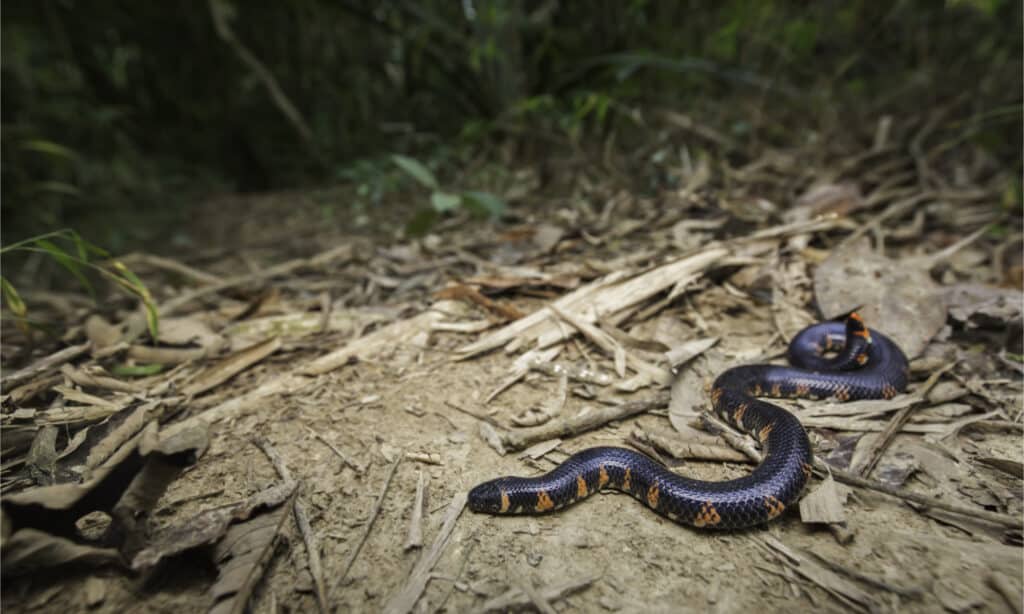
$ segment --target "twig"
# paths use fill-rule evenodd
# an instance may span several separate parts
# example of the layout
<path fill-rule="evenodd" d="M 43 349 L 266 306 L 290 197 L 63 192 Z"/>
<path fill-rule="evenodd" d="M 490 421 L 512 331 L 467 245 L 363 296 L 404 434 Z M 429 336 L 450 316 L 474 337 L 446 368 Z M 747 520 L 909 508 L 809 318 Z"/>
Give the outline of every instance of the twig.
<path fill-rule="evenodd" d="M 521 585 L 520 589 L 527 597 L 534 606 L 543 614 L 558 614 L 546 597 L 535 590 L 531 583 L 528 581 Z"/>
<path fill-rule="evenodd" d="M 539 589 L 536 593 L 545 600 L 549 602 L 558 600 L 583 589 L 600 579 L 600 576 L 594 575 L 571 580 Z M 478 612 L 507 611 L 519 607 L 529 605 L 531 601 L 528 595 L 518 588 L 513 588 L 500 595 L 484 603 Z"/>
<path fill-rule="evenodd" d="M 362 474 L 367 467 L 358 465 L 336 447 L 333 443 L 329 441 L 313 429 L 307 426 L 307 431 L 315 438 L 320 441 L 332 451 L 346 465 L 352 469 L 358 474 Z"/>
<path fill-rule="evenodd" d="M 89 351 L 92 346 L 91 342 L 86 342 L 78 345 L 70 346 L 43 358 L 31 365 L 0 379 L 0 388 L 6 391 L 34 377 L 68 362 Z"/>
<path fill-rule="evenodd" d="M 895 437 L 905 425 L 913 412 L 930 402 L 927 398 L 928 394 L 942 376 L 955 366 L 956 362 L 951 362 L 934 372 L 924 384 L 914 393 L 919 400 L 898 411 L 889 422 L 884 430 L 875 440 L 867 454 L 865 462 L 858 472 L 864 476 L 869 476 Z"/>
<path fill-rule="evenodd" d="M 304 542 L 307 552 L 309 570 L 314 582 L 314 586 L 319 610 L 322 614 L 329 612 L 326 599 L 327 595 L 326 588 L 320 555 L 321 547 L 311 526 L 304 505 L 297 493 L 297 488 L 293 501 L 293 511 L 296 523 Z M 288 482 L 293 480 L 292 476 L 283 459 L 269 441 L 261 437 L 257 437 L 252 441 L 268 457 L 283 481 Z"/>
<path fill-rule="evenodd" d="M 408 550 L 422 547 L 422 521 L 425 485 L 424 474 L 421 468 L 418 473 L 417 486 L 416 492 L 410 519 L 410 524 L 406 541 L 403 549 Z"/>
<path fill-rule="evenodd" d="M 398 467 L 402 460 L 402 455 L 398 455 L 396 459 L 392 464 L 381 490 L 368 518 L 363 527 L 363 532 L 350 553 L 341 573 L 335 583 L 334 587 L 335 589 L 343 583 L 368 536 L 381 510 L 383 501 Z"/>
<path fill-rule="evenodd" d="M 674 458 L 683 459 L 704 460 L 726 462 L 749 462 L 749 457 L 733 447 L 718 445 L 712 445 L 691 441 L 685 441 L 680 438 L 674 439 L 666 436 L 648 432 L 642 429 L 637 428 L 632 431 L 632 437 L 639 441 L 664 451 Z"/>
<path fill-rule="evenodd" d="M 146 253 L 134 253 L 120 258 L 121 262 L 127 264 L 137 263 L 149 266 L 158 269 L 167 270 L 181 275 L 194 281 L 202 283 L 216 283 L 220 281 L 219 277 L 171 259 Z"/>
<path fill-rule="evenodd" d="M 509 431 L 491 424 L 489 429 L 482 425 L 481 433 L 487 441 L 501 453 L 519 450 L 539 442 L 557 438 L 570 437 L 597 428 L 615 420 L 619 420 L 651 410 L 667 406 L 669 398 L 668 392 L 661 392 L 650 399 L 626 402 L 614 406 L 598 408 L 573 417 L 551 422 L 540 426 Z"/>
<path fill-rule="evenodd" d="M 454 529 L 456 522 L 465 506 L 467 496 L 467 492 L 458 492 L 453 497 L 446 511 L 442 526 L 430 549 L 422 554 L 419 560 L 407 579 L 405 585 L 389 599 L 382 609 L 385 614 L 404 614 L 412 609 L 422 594 L 431 575 L 431 571 L 443 553 Z"/>

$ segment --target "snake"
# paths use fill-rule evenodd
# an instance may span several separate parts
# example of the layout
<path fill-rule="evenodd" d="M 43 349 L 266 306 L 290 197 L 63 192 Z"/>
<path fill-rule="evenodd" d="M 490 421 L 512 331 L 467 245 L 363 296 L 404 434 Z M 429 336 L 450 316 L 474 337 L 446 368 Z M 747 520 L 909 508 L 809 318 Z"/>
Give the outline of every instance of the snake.
<path fill-rule="evenodd" d="M 908 360 L 894 340 L 867 327 L 855 311 L 842 318 L 815 323 L 795 334 L 787 349 L 789 365 L 759 364 L 735 366 L 718 375 L 710 390 L 711 408 L 718 417 L 761 442 L 762 461 L 749 475 L 725 481 L 702 481 L 681 476 L 641 452 L 621 447 L 593 447 L 577 452 L 543 475 L 532 477 L 506 476 L 484 482 L 469 490 L 467 502 L 472 511 L 491 514 L 541 514 L 559 510 L 604 489 L 624 492 L 675 523 L 702 529 L 742 529 L 774 520 L 796 503 L 812 475 L 813 453 L 808 435 L 798 418 L 788 411 L 759 397 L 849 400 L 891 398 L 906 389 L 909 376 Z"/>

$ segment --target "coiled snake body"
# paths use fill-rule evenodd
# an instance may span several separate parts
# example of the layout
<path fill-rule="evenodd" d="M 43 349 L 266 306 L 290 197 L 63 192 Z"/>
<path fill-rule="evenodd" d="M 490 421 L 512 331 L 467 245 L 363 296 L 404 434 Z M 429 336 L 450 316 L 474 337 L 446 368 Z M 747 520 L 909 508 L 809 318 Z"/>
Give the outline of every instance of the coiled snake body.
<path fill-rule="evenodd" d="M 503 477 L 480 484 L 469 492 L 468 504 L 473 511 L 497 514 L 538 514 L 562 508 L 605 488 L 624 491 L 674 522 L 709 529 L 735 529 L 760 524 L 778 516 L 797 499 L 811 475 L 812 451 L 806 432 L 795 415 L 756 396 L 852 399 L 890 398 L 905 389 L 908 377 L 908 361 L 897 345 L 883 334 L 867 329 L 855 312 L 843 322 L 831 321 L 808 326 L 794 337 L 787 352 L 792 367 L 769 365 L 740 366 L 725 371 L 715 380 L 711 392 L 712 407 L 718 416 L 758 439 L 763 447 L 763 461 L 750 475 L 729 481 L 711 482 L 692 479 L 675 474 L 645 455 L 626 448 L 596 447 L 577 452 L 549 473 L 536 477 Z"/>

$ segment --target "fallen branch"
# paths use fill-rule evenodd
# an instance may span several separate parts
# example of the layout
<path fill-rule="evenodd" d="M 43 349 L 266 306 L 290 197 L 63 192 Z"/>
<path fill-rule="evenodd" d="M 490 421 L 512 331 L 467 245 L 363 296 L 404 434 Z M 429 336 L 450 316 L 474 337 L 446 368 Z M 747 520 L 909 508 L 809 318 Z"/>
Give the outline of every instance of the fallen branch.
<path fill-rule="evenodd" d="M 647 400 L 625 402 L 615 406 L 604 407 L 584 412 L 573 417 L 547 423 L 540 426 L 509 431 L 488 422 L 481 424 L 480 428 L 481 436 L 501 454 L 522 449 L 539 442 L 557 438 L 571 437 L 597 428 L 615 420 L 619 420 L 651 410 L 667 406 L 669 399 L 669 392 L 663 392 Z"/>

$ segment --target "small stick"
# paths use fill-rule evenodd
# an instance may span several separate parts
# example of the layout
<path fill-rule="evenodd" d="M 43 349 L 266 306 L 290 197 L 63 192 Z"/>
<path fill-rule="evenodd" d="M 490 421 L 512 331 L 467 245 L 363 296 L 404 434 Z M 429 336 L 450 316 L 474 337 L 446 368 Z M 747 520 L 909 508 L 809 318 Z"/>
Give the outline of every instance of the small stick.
<path fill-rule="evenodd" d="M 669 398 L 668 392 L 661 392 L 650 399 L 626 402 L 613 406 L 600 408 L 569 418 L 550 422 L 540 426 L 509 431 L 492 425 L 497 441 L 503 449 L 502 453 L 509 451 L 517 451 L 539 442 L 557 438 L 571 437 L 587 431 L 595 429 L 615 420 L 619 420 L 655 409 L 667 406 Z"/>
<path fill-rule="evenodd" d="M 70 346 L 43 358 L 35 363 L 15 372 L 8 376 L 0 378 L 0 388 L 6 391 L 35 376 L 57 367 L 89 351 L 93 345 L 90 341 L 81 344 Z"/>
<path fill-rule="evenodd" d="M 210 284 L 220 282 L 221 278 L 217 276 L 179 262 L 175 260 L 146 253 L 134 253 L 121 258 L 120 260 L 126 264 L 138 263 L 154 268 L 176 273 L 197 282 Z"/>
<path fill-rule="evenodd" d="M 332 443 L 325 438 L 319 433 L 307 426 L 307 431 L 315 438 L 323 443 L 337 456 L 341 459 L 343 463 L 353 469 L 356 473 L 361 474 L 365 471 L 365 466 L 360 466 L 351 460 Z"/>
<path fill-rule="evenodd" d="M 548 602 L 557 600 L 583 589 L 601 578 L 596 575 L 579 578 L 539 589 L 536 593 Z M 519 588 L 513 588 L 500 595 L 485 602 L 479 612 L 505 611 L 518 607 L 527 605 L 531 603 L 528 595 Z"/>
<path fill-rule="evenodd" d="M 446 511 L 441 528 L 430 548 L 422 553 L 417 563 L 409 575 L 404 586 L 389 598 L 382 610 L 386 614 L 403 614 L 412 610 L 424 591 L 431 575 L 431 571 L 444 552 L 455 526 L 457 520 L 464 509 L 467 497 L 467 492 L 458 492 L 453 497 Z"/>
<path fill-rule="evenodd" d="M 914 394 L 920 399 L 898 411 L 888 423 L 885 429 L 875 441 L 868 453 L 867 460 L 860 469 L 859 473 L 863 476 L 869 476 L 896 436 L 909 420 L 912 413 L 923 406 L 930 403 L 927 398 L 929 392 L 936 384 L 941 376 L 954 367 L 957 362 L 951 362 L 934 372 L 922 386 Z"/>
<path fill-rule="evenodd" d="M 675 439 L 636 428 L 632 431 L 631 438 L 662 450 L 677 459 L 685 459 L 730 462 L 750 462 L 748 456 L 732 447 Z"/>
<path fill-rule="evenodd" d="M 546 597 L 535 590 L 529 581 L 520 586 L 520 590 L 525 594 L 536 608 L 543 614 L 557 614 L 557 612 L 546 598 Z"/>
<path fill-rule="evenodd" d="M 418 473 L 417 487 L 410 520 L 410 524 L 407 538 L 403 548 L 406 550 L 422 547 L 422 523 L 425 483 L 423 470 L 421 469 Z"/>
<path fill-rule="evenodd" d="M 296 524 L 303 538 L 309 561 L 309 571 L 314 581 L 314 585 L 319 611 L 323 614 L 329 613 L 326 598 L 326 588 L 320 556 L 320 546 L 315 534 L 311 527 L 304 505 L 298 495 L 296 494 L 293 500 L 293 508 Z M 253 440 L 254 444 L 261 449 L 270 460 L 283 481 L 287 482 L 292 481 L 292 476 L 280 455 L 268 440 L 258 437 Z"/>
<path fill-rule="evenodd" d="M 352 566 L 367 538 L 381 510 L 383 501 L 398 467 L 402 460 L 402 454 L 398 456 L 391 466 L 382 488 L 367 520 L 364 525 L 362 534 L 350 553 L 341 573 L 335 583 L 335 588 L 343 583 Z"/>

